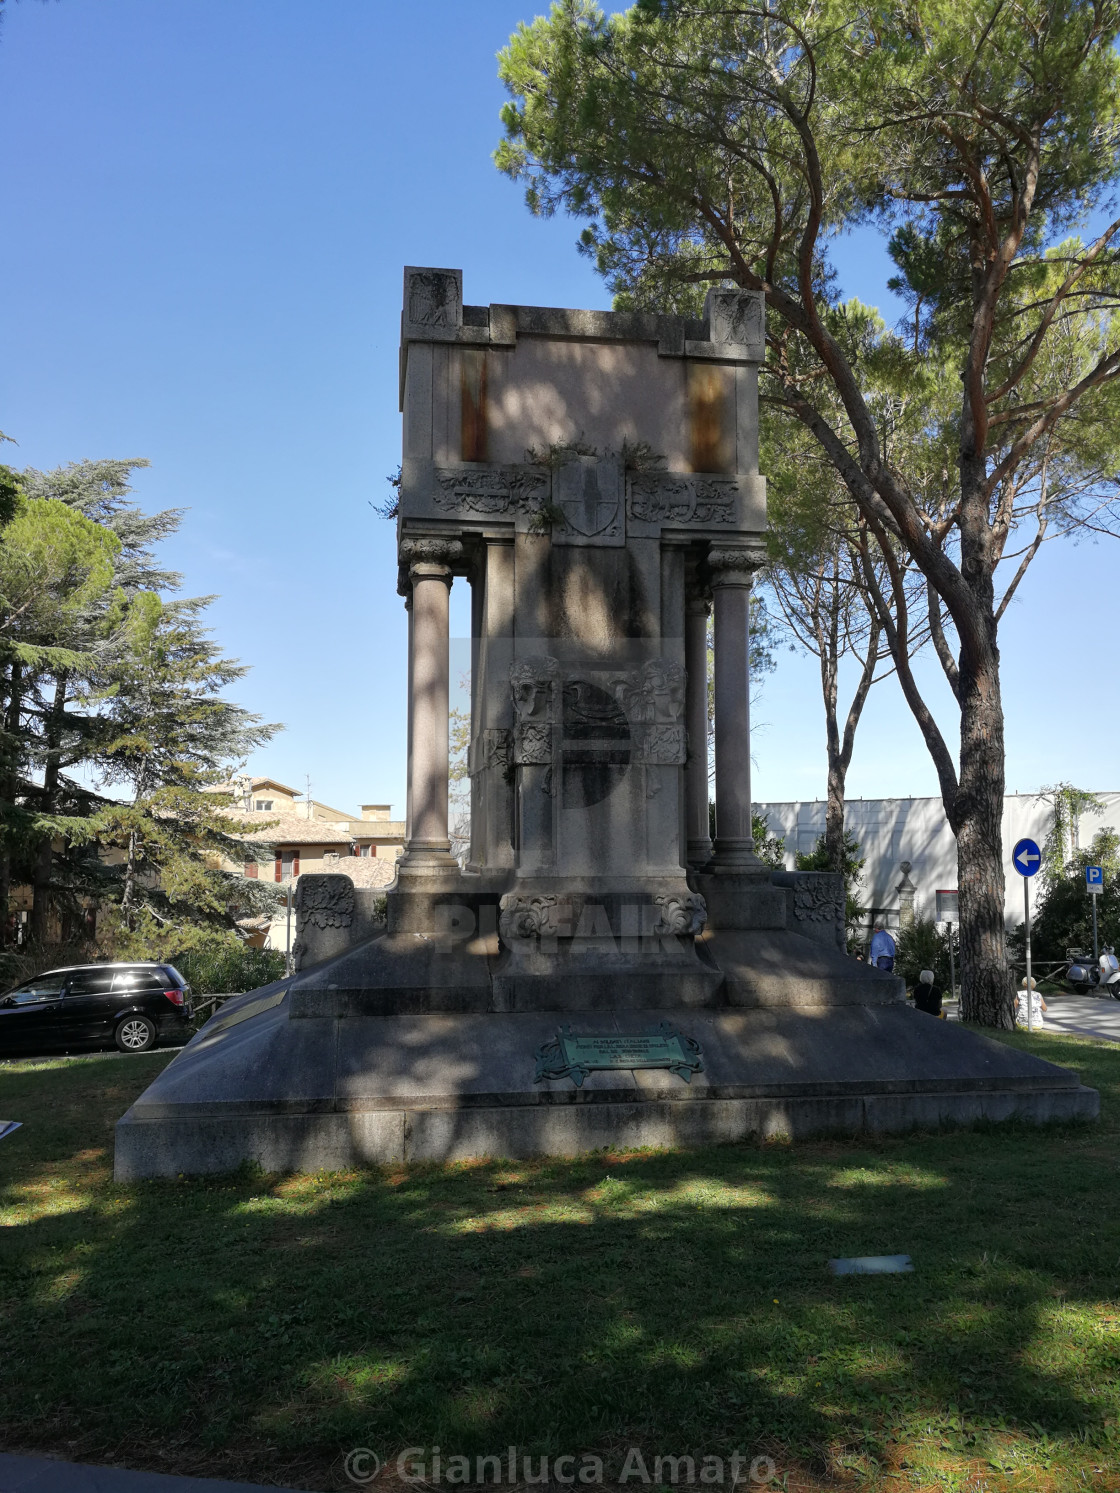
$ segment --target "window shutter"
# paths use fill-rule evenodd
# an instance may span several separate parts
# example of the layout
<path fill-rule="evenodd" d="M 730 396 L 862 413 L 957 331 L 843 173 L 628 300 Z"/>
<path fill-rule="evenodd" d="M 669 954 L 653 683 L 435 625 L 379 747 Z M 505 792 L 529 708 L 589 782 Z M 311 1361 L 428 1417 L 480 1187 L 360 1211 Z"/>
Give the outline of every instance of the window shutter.
<path fill-rule="evenodd" d="M 282 862 L 281 855 L 277 852 L 275 860 L 275 880 L 278 884 L 283 879 L 282 872 Z"/>
<path fill-rule="evenodd" d="M 300 862 L 298 849 L 296 850 L 293 855 L 292 873 L 293 877 L 298 877 L 300 873 Z"/>
<path fill-rule="evenodd" d="M 245 862 L 245 876 L 250 879 L 258 879 L 258 863 L 254 860 Z"/>

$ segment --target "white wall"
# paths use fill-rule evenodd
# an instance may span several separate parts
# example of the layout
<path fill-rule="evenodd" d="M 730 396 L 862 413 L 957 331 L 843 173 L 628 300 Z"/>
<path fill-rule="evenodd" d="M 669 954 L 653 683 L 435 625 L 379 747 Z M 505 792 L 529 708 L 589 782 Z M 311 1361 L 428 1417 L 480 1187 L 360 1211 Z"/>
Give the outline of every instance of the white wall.
<path fill-rule="evenodd" d="M 865 906 L 881 909 L 897 908 L 902 861 L 911 861 L 910 880 L 916 886 L 915 912 L 918 917 L 935 917 L 935 891 L 957 889 L 956 843 L 946 819 L 940 797 L 884 800 L 848 799 L 846 806 L 846 828 L 856 837 L 866 858 L 861 899 Z M 1006 913 L 1009 926 L 1023 919 L 1022 879 L 1011 865 L 1011 851 L 1017 841 L 1027 835 L 1042 844 L 1052 823 L 1052 804 L 1040 795 L 1016 794 L 1004 798 L 1003 842 L 1007 888 Z M 787 868 L 794 869 L 794 853 L 811 851 L 825 828 L 825 803 L 821 801 L 755 804 L 755 809 L 766 817 L 772 834 L 785 839 Z M 1078 829 L 1078 844 L 1087 846 L 1098 829 L 1106 825 L 1120 829 L 1120 793 L 1099 793 L 1105 807 L 1101 814 L 1083 813 Z"/>

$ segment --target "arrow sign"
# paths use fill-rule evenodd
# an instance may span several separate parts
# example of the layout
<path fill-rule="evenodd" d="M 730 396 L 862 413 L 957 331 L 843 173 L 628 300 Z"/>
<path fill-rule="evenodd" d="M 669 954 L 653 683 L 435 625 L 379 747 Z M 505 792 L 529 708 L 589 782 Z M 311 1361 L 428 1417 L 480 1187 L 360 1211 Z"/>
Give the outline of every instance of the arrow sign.
<path fill-rule="evenodd" d="M 1099 894 L 1103 889 L 1103 866 L 1085 866 L 1085 876 L 1087 891 L 1091 894 Z"/>
<path fill-rule="evenodd" d="M 1017 842 L 1012 853 L 1013 866 L 1023 877 L 1028 878 L 1034 876 L 1040 868 L 1041 854 L 1038 844 L 1030 838 L 1024 838 Z"/>

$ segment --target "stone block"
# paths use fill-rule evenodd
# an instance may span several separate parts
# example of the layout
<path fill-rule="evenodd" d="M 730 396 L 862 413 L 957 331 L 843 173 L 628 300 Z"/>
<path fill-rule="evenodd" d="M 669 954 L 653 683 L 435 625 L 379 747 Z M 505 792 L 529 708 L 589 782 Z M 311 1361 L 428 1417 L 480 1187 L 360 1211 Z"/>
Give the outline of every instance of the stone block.
<path fill-rule="evenodd" d="M 770 877 L 764 873 L 721 872 L 715 874 L 697 873 L 690 880 L 705 901 L 707 909 L 707 928 L 713 929 L 783 930 L 789 925 L 792 897 L 786 889 L 772 884 Z"/>

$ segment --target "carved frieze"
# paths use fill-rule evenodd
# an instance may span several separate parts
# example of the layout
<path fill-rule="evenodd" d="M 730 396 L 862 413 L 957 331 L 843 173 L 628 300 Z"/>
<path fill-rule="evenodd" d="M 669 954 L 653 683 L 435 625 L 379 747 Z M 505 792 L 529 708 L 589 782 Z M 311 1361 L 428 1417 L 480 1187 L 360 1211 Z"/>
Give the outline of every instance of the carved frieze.
<path fill-rule="evenodd" d="M 529 466 L 511 466 L 479 470 L 465 469 L 436 469 L 433 502 L 443 512 L 470 515 L 521 514 L 531 516 L 541 511 L 549 496 L 550 476 L 546 470 Z"/>
<path fill-rule="evenodd" d="M 737 519 L 737 484 L 734 479 L 695 477 L 684 474 L 651 471 L 635 473 L 630 477 L 627 510 L 628 518 L 639 522 L 702 527 L 735 526 Z"/>

